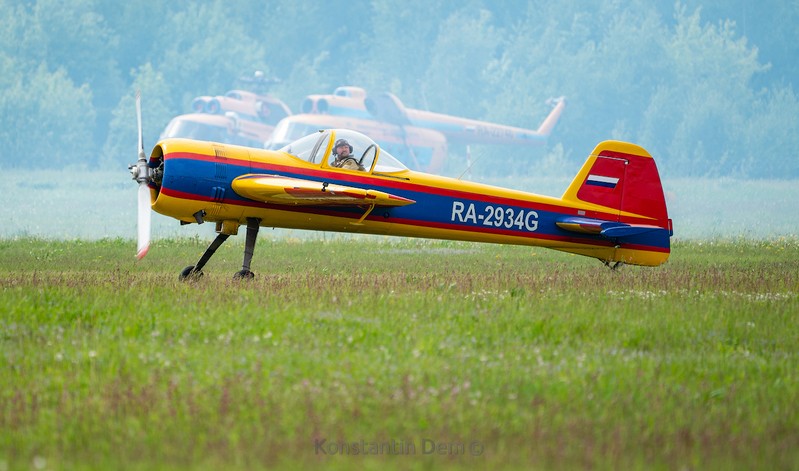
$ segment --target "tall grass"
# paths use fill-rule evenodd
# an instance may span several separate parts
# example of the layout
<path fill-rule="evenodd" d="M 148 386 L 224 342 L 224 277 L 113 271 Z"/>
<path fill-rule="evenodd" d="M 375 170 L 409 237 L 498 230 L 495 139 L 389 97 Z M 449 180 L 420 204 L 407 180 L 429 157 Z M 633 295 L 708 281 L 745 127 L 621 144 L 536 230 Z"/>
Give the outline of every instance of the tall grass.
<path fill-rule="evenodd" d="M 791 469 L 799 457 L 799 334 L 799 240 L 677 242 L 670 263 L 658 268 L 625 267 L 614 273 L 590 259 L 537 249 L 460 243 L 370 238 L 365 240 L 259 241 L 253 267 L 258 277 L 250 282 L 234 282 L 230 275 L 239 269 L 242 246 L 235 241 L 220 248 L 199 282 L 178 282 L 176 273 L 199 257 L 206 243 L 198 239 L 160 241 L 143 262 L 133 262 L 134 243 L 123 240 L 53 242 L 34 239 L 0 240 L 0 467 L 12 469 L 262 469 L 270 467 L 354 469 L 501 468 L 524 469 Z"/>

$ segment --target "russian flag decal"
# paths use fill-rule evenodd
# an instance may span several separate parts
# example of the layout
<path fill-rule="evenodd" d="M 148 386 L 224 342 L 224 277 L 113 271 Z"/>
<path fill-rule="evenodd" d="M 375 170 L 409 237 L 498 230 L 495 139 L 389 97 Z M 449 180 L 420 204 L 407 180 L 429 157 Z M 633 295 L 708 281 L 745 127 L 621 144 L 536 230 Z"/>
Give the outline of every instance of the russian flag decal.
<path fill-rule="evenodd" d="M 619 178 L 607 177 L 608 176 L 594 175 L 592 174 L 587 177 L 585 184 L 590 185 L 599 186 L 614 189 L 618 183 Z"/>

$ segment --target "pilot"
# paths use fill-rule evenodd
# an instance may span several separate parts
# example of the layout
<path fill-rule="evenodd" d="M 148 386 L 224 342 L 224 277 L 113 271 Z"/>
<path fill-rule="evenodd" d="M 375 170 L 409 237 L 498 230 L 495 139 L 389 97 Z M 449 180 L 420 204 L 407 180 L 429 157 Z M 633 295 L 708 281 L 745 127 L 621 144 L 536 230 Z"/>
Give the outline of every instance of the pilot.
<path fill-rule="evenodd" d="M 333 167 L 354 170 L 364 171 L 366 169 L 351 155 L 353 148 L 346 139 L 338 139 L 335 143 L 333 151 L 334 160 L 331 164 Z"/>

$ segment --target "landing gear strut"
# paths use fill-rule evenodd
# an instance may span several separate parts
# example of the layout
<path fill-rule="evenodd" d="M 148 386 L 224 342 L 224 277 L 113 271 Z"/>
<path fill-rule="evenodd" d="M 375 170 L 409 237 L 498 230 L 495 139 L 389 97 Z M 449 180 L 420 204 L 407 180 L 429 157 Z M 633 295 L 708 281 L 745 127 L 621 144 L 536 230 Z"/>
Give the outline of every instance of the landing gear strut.
<path fill-rule="evenodd" d="M 250 271 L 250 267 L 259 230 L 259 226 L 260 220 L 253 218 L 247 218 L 247 230 L 242 268 L 242 269 L 234 275 L 234 279 L 254 279 L 254 274 Z"/>
<path fill-rule="evenodd" d="M 613 263 L 612 264 L 610 260 L 602 260 L 602 263 L 612 271 L 616 272 L 618 268 L 624 264 L 624 262 L 622 261 L 617 261 Z M 616 245 L 615 245 L 614 249 L 618 249 L 621 248 L 621 244 L 616 243 L 618 244 Z M 616 254 L 614 251 L 614 258 Z"/>
<path fill-rule="evenodd" d="M 611 271 L 616 271 L 623 263 L 622 261 L 618 261 L 612 264 L 608 261 L 603 261 L 603 264 L 607 267 L 611 269 Z"/>
<path fill-rule="evenodd" d="M 254 274 L 250 271 L 250 267 L 259 230 L 260 219 L 254 218 L 247 218 L 247 229 L 242 270 L 234 274 L 234 279 L 250 279 L 254 278 Z M 236 233 L 235 228 L 233 232 L 220 232 L 207 248 L 199 260 L 196 265 L 189 266 L 183 269 L 179 276 L 179 280 L 200 279 L 203 275 L 202 269 L 221 245 L 232 235 Z"/>

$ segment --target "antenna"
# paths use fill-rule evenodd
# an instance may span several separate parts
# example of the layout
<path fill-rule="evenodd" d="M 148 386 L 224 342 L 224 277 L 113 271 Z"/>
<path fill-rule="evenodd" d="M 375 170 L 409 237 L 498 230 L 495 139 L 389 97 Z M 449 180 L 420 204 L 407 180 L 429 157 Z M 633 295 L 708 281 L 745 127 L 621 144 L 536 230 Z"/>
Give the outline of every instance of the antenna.
<path fill-rule="evenodd" d="M 467 175 L 467 180 L 472 180 L 471 169 L 473 163 L 471 157 L 471 152 L 470 145 L 467 144 L 466 147 L 467 166 L 463 173 L 458 177 L 458 181 L 459 180 L 463 179 L 464 175 Z"/>

